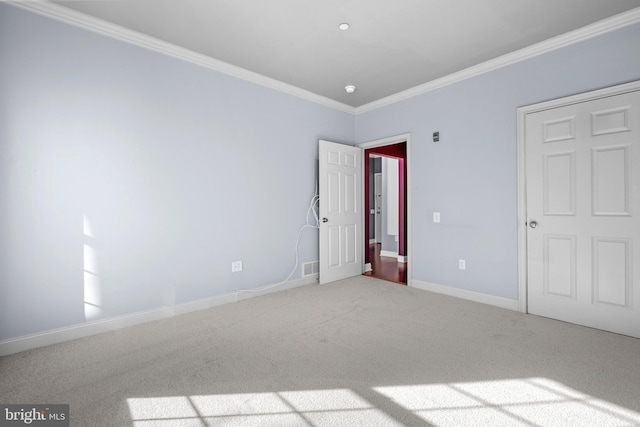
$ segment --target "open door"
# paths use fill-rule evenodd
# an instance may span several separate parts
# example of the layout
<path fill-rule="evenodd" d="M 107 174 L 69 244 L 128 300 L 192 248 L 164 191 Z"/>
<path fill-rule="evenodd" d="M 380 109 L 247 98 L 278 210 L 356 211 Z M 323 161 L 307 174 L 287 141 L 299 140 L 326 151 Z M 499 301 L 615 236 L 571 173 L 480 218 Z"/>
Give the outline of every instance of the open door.
<path fill-rule="evenodd" d="M 319 206 L 320 220 L 319 243 L 320 282 L 321 284 L 359 275 L 363 273 L 363 259 L 362 226 L 363 222 L 362 203 L 362 150 L 356 147 L 320 140 L 319 145 L 319 191 L 320 201 Z"/>

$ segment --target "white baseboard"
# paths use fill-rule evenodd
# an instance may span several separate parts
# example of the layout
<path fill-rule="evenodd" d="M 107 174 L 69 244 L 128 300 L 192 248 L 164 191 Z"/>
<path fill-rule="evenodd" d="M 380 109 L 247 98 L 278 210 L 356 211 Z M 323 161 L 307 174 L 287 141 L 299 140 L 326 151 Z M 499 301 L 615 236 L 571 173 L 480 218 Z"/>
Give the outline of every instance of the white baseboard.
<path fill-rule="evenodd" d="M 370 263 L 366 263 L 364 266 L 364 271 L 367 272 L 374 270 L 372 268 L 372 264 Z"/>
<path fill-rule="evenodd" d="M 502 308 L 515 311 L 519 310 L 518 300 L 514 300 L 476 292 L 433 283 L 426 282 L 415 279 L 413 279 L 410 286 L 420 289 L 433 292 L 455 297 Z"/>
<path fill-rule="evenodd" d="M 381 250 L 380 255 L 380 256 L 397 258 L 398 256 L 398 252 L 389 251 L 383 250 Z"/>
<path fill-rule="evenodd" d="M 317 283 L 318 274 L 285 282 L 276 286 L 253 292 L 236 292 L 207 298 L 180 304 L 108 319 L 100 320 L 47 331 L 6 340 L 0 341 L 0 357 L 32 349 L 117 330 L 140 324 L 172 317 L 196 311 L 202 310 L 267 294 L 310 284 Z"/>
<path fill-rule="evenodd" d="M 374 237 L 373 239 L 369 239 L 369 244 L 373 244 L 378 242 L 376 240 Z"/>
<path fill-rule="evenodd" d="M 407 263 L 408 261 L 408 256 L 404 256 L 398 255 L 397 257 L 397 261 L 401 263 Z"/>
<path fill-rule="evenodd" d="M 267 285 L 262 287 L 244 290 L 240 290 L 235 293 L 236 297 L 235 301 L 237 302 L 271 293 L 285 290 L 307 285 L 318 283 L 319 274 L 313 274 L 299 279 L 293 280 L 278 284 L 272 285 Z"/>

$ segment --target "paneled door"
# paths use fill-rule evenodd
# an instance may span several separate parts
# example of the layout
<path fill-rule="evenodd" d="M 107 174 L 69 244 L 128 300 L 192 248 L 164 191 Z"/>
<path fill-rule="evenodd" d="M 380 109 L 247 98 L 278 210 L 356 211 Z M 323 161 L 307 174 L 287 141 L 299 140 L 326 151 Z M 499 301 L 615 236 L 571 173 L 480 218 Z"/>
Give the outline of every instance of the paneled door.
<path fill-rule="evenodd" d="M 565 321 L 640 338 L 640 87 L 630 91 L 572 103 L 527 114 L 525 120 L 527 241 L 527 284 L 528 312 Z"/>
<path fill-rule="evenodd" d="M 363 222 L 362 201 L 362 150 L 356 147 L 320 140 L 319 145 L 319 209 L 320 223 L 319 242 L 320 284 L 327 283 L 362 274 L 363 270 L 363 259 L 362 226 Z"/>

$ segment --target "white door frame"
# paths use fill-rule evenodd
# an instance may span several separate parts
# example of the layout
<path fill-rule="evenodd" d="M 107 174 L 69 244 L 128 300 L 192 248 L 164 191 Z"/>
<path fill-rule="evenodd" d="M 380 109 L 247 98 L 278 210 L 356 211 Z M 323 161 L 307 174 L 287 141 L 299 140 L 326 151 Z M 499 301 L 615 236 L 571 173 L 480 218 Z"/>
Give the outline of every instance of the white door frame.
<path fill-rule="evenodd" d="M 365 149 L 373 148 L 383 146 L 406 142 L 406 154 L 405 165 L 407 172 L 407 179 L 405 183 L 406 199 L 407 207 L 406 211 L 407 217 L 405 238 L 407 246 L 407 257 L 408 267 L 406 272 L 407 286 L 412 286 L 413 255 L 412 238 L 412 209 L 411 184 L 412 180 L 411 167 L 412 160 L 411 151 L 411 133 L 406 133 L 400 135 L 374 140 L 355 145 L 362 149 L 362 158 L 364 163 Z M 362 188 L 363 197 L 368 197 L 368 195 L 364 195 L 364 169 L 363 167 Z M 363 250 L 362 259 L 363 266 L 365 264 L 365 255 Z M 364 226 L 364 215 L 363 217 L 363 228 Z"/>
<path fill-rule="evenodd" d="M 382 195 L 382 173 L 373 173 L 374 179 L 374 239 L 375 243 L 382 243 L 382 217 L 381 213 L 382 207 L 382 202 L 380 199 L 380 213 L 378 210 L 377 205 L 378 201 L 376 189 L 378 178 L 380 178 L 380 183 L 379 190 Z M 372 240 L 370 237 L 370 241 Z"/>
<path fill-rule="evenodd" d="M 526 194 L 526 154 L 525 140 L 526 136 L 525 121 L 527 115 L 541 111 L 617 95 L 633 91 L 640 90 L 640 81 L 624 84 L 589 92 L 522 107 L 517 109 L 517 148 L 518 212 L 517 216 L 518 224 L 518 310 L 523 313 L 528 313 L 527 288 L 528 261 L 527 246 L 527 217 Z"/>

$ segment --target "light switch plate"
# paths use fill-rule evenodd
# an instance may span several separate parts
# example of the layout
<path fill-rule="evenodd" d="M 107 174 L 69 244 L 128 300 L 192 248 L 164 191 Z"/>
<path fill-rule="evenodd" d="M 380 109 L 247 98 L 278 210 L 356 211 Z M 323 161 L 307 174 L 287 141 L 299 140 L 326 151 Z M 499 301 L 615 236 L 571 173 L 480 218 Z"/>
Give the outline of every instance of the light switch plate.
<path fill-rule="evenodd" d="M 440 212 L 433 212 L 433 222 L 436 223 L 440 223 Z"/>

